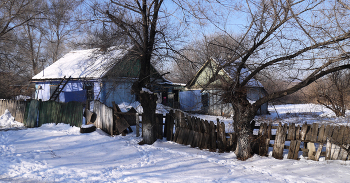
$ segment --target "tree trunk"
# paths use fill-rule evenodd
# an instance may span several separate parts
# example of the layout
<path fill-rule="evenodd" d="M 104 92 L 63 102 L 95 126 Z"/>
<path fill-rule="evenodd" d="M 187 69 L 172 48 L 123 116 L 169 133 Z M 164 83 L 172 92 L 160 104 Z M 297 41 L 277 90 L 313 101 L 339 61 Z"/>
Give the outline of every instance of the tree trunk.
<path fill-rule="evenodd" d="M 244 94 L 241 98 L 238 93 L 235 98 L 233 100 L 232 104 L 234 108 L 234 115 L 233 119 L 234 123 L 234 130 L 237 135 L 237 145 L 235 153 L 237 157 L 237 159 L 242 160 L 244 161 L 253 156 L 253 145 L 254 141 L 253 132 L 253 127 L 252 122 L 254 118 L 257 111 L 258 110 L 252 107 Z"/>
<path fill-rule="evenodd" d="M 156 106 L 157 96 L 153 94 L 145 92 L 141 92 L 140 95 L 141 104 L 143 108 L 142 123 L 143 128 L 142 129 L 143 139 L 143 143 L 146 144 L 153 144 L 156 140 L 155 132 L 156 128 L 155 123 L 156 122 L 155 117 Z"/>

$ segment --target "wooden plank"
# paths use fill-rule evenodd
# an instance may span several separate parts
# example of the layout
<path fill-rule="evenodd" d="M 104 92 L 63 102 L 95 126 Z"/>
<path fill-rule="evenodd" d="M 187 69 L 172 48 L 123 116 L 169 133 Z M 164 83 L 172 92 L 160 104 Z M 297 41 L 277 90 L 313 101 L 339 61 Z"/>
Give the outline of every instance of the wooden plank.
<path fill-rule="evenodd" d="M 319 134 L 317 140 L 317 142 L 321 143 L 325 143 L 326 141 L 325 129 L 325 125 L 323 123 L 319 129 Z M 318 161 L 317 159 L 316 161 Z"/>
<path fill-rule="evenodd" d="M 159 139 L 163 139 L 163 114 L 156 114 L 156 138 Z"/>
<path fill-rule="evenodd" d="M 311 134 L 312 130 L 311 131 L 312 127 L 311 125 L 307 125 L 307 130 L 305 138 L 306 141 L 310 141 L 311 140 L 311 136 L 312 132 Z"/>
<path fill-rule="evenodd" d="M 165 138 L 166 136 L 167 141 L 170 141 L 171 140 L 171 136 L 170 133 L 171 135 L 170 125 L 171 127 L 170 122 L 171 124 L 170 118 L 170 114 L 169 114 L 170 112 L 166 114 L 166 116 L 164 128 L 165 128 L 164 133 Z M 172 114 L 172 111 L 171 112 Z"/>
<path fill-rule="evenodd" d="M 312 160 L 315 160 L 316 149 L 314 143 L 312 142 L 308 142 L 307 144 L 308 154 L 308 158 Z"/>
<path fill-rule="evenodd" d="M 183 136 L 184 132 L 184 128 L 180 127 L 179 130 L 178 138 L 176 139 L 176 143 L 181 144 L 183 143 L 183 138 L 184 134 Z"/>
<path fill-rule="evenodd" d="M 114 117 L 114 121 L 112 125 L 113 125 L 113 131 L 112 135 L 118 135 L 122 133 L 123 135 L 127 135 L 123 132 L 129 127 L 130 127 L 129 123 L 127 122 L 122 114 L 118 114 L 116 113 L 121 111 L 118 105 L 117 106 L 113 100 L 112 102 Z M 161 119 L 157 119 L 160 117 L 156 115 L 155 118 L 155 134 L 154 134 L 157 139 L 161 138 L 162 140 L 162 137 L 159 137 L 159 123 L 161 123 L 163 122 L 158 120 L 162 120 L 162 116 Z M 105 105 L 104 107 L 106 107 Z"/>
<path fill-rule="evenodd" d="M 295 138 L 296 140 L 300 140 L 300 132 L 301 128 L 300 130 L 300 125 L 298 125 L 295 130 Z"/>
<path fill-rule="evenodd" d="M 332 144 L 331 149 L 332 147 L 331 152 L 331 160 L 337 160 L 340 152 L 340 147 L 338 145 L 334 144 Z"/>
<path fill-rule="evenodd" d="M 227 146 L 225 128 L 225 123 L 223 122 L 219 123 L 221 122 L 218 123 L 221 125 L 220 131 L 221 129 L 221 133 L 222 147 L 221 152 L 225 152 L 227 150 L 225 149 Z"/>
<path fill-rule="evenodd" d="M 205 140 L 201 141 L 205 143 L 203 144 L 202 145 L 203 149 L 209 149 L 209 142 L 208 144 L 209 140 L 209 133 L 203 133 L 203 139 Z"/>
<path fill-rule="evenodd" d="M 200 132 L 194 131 L 193 132 L 193 141 L 192 139 L 191 147 L 194 147 L 192 148 L 197 147 L 198 147 L 198 140 L 199 136 L 198 133 Z"/>
<path fill-rule="evenodd" d="M 333 126 L 329 125 L 327 125 L 325 131 L 325 137 L 324 137 L 326 140 L 329 139 L 329 141 L 332 136 L 333 130 Z"/>
<path fill-rule="evenodd" d="M 317 151 L 315 155 L 315 160 L 318 161 L 319 161 L 319 158 L 321 154 L 322 150 L 322 149 L 324 145 L 323 143 L 320 143 L 318 147 Z"/>
<path fill-rule="evenodd" d="M 347 150 L 343 149 L 342 148 L 341 158 L 339 159 L 345 161 L 347 159 L 348 155 L 348 154 Z M 349 145 L 346 145 L 343 147 L 348 148 L 349 148 Z"/>
<path fill-rule="evenodd" d="M 329 160 L 331 159 L 331 157 L 332 145 L 329 138 L 327 138 L 326 151 L 326 158 L 324 159 Z M 327 129 L 327 128 L 329 125 L 325 128 Z"/>
<path fill-rule="evenodd" d="M 0 100 L 0 115 L 3 115 L 4 113 L 4 108 L 6 107 L 2 106 L 5 104 L 3 104 L 5 100 Z"/>
<path fill-rule="evenodd" d="M 216 152 L 216 140 L 215 129 L 215 125 L 213 121 L 210 121 L 210 130 L 209 128 L 210 134 L 210 149 L 208 149 L 212 152 Z"/>
<path fill-rule="evenodd" d="M 188 145 L 188 142 L 190 131 L 188 128 L 184 128 L 184 130 L 183 143 L 181 144 Z"/>
<path fill-rule="evenodd" d="M 295 159 L 299 158 L 297 156 L 300 146 L 300 141 L 295 140 L 291 140 L 288 154 L 287 159 Z M 299 146 L 297 146 L 297 142 L 299 142 Z"/>
<path fill-rule="evenodd" d="M 310 141 L 315 142 L 317 141 L 318 127 L 319 125 L 317 123 L 313 123 L 312 125 L 311 136 Z"/>
<path fill-rule="evenodd" d="M 227 152 L 228 152 L 232 151 L 233 147 L 233 133 L 231 133 L 227 134 L 231 137 L 228 139 L 227 140 L 227 149 L 226 147 Z"/>
<path fill-rule="evenodd" d="M 172 141 L 176 142 L 180 131 L 180 127 L 178 125 L 175 130 L 174 139 L 173 137 Z"/>
<path fill-rule="evenodd" d="M 300 135 L 300 140 L 303 141 L 304 141 L 306 136 L 307 130 L 308 127 L 306 123 L 304 123 L 301 128 Z"/>
<path fill-rule="evenodd" d="M 204 148 L 203 140 L 204 138 L 204 134 L 200 132 L 198 132 L 198 137 L 199 135 L 198 140 L 198 146 L 202 151 Z"/>
<path fill-rule="evenodd" d="M 277 159 L 283 159 L 283 152 L 285 140 L 286 132 L 287 127 L 286 124 L 282 127 L 281 123 L 279 123 L 278 129 L 277 129 L 275 142 L 274 144 L 272 156 Z"/>
<path fill-rule="evenodd" d="M 340 149 L 339 154 L 337 159 L 340 160 L 346 160 L 347 156 L 347 154 L 346 150 L 340 147 Z"/>
<path fill-rule="evenodd" d="M 190 116 L 186 116 L 187 121 L 186 119 L 187 123 L 188 129 L 193 130 L 193 126 L 191 117 Z"/>
<path fill-rule="evenodd" d="M 291 123 L 293 124 L 289 125 L 288 133 L 287 138 L 287 140 L 291 141 L 289 140 L 295 140 L 295 123 Z"/>
<path fill-rule="evenodd" d="M 170 123 L 169 117 L 169 113 L 166 113 L 164 125 L 164 128 L 163 137 L 167 138 L 167 134 L 169 129 L 168 124 L 169 123 Z"/>
<path fill-rule="evenodd" d="M 16 117 L 17 118 L 16 121 L 23 123 L 24 121 L 24 117 L 26 106 L 25 108 L 26 104 L 26 101 L 22 101 L 18 103 L 20 104 L 17 106 Z"/>
<path fill-rule="evenodd" d="M 139 121 L 139 117 L 138 113 L 135 114 L 136 118 L 136 137 L 139 137 L 140 135 L 140 130 Z"/>
<path fill-rule="evenodd" d="M 192 146 L 195 134 L 195 133 L 192 129 L 191 131 L 190 129 L 188 138 L 186 144 L 187 145 L 191 145 Z"/>
<path fill-rule="evenodd" d="M 174 119 L 175 115 L 173 111 L 171 109 L 169 115 L 170 113 L 169 121 L 170 119 L 168 126 L 169 124 L 167 134 L 167 140 L 169 140 L 169 141 L 174 139 L 174 125 L 175 125 L 174 121 L 175 121 Z"/>
<path fill-rule="evenodd" d="M 349 145 L 350 143 L 350 127 L 348 126 L 347 125 L 346 130 L 344 138 L 346 138 L 344 140 L 346 145 Z"/>
<path fill-rule="evenodd" d="M 339 142 L 338 141 L 340 134 L 339 135 L 340 129 L 340 127 L 339 126 L 335 126 L 332 134 L 331 141 L 332 144 L 338 144 Z"/>
<path fill-rule="evenodd" d="M 208 121 L 206 120 L 204 121 L 206 128 L 206 130 L 204 136 L 205 134 L 205 140 L 206 138 L 205 144 L 206 142 L 205 146 L 206 144 L 206 149 L 210 149 L 210 125 Z"/>
<path fill-rule="evenodd" d="M 269 139 L 266 137 L 268 136 L 267 132 L 267 128 L 268 128 L 266 123 L 262 123 L 264 124 L 261 124 L 261 136 L 257 137 L 259 138 L 259 155 L 262 156 L 267 156 L 268 154 L 268 149 Z"/>
<path fill-rule="evenodd" d="M 340 130 L 338 132 L 339 134 L 337 138 L 337 144 L 341 145 L 345 144 L 346 140 L 344 138 L 345 133 L 346 129 L 346 127 L 344 126 L 340 126 Z"/>
<path fill-rule="evenodd" d="M 98 101 L 94 101 L 94 111 L 96 114 L 97 115 L 95 125 L 98 129 L 99 128 L 107 133 L 111 135 L 113 135 L 113 129 L 114 125 L 113 120 L 113 112 L 112 108 L 110 108 L 102 103 Z M 70 103 L 69 101 L 68 105 Z M 70 120 L 67 121 L 70 122 Z"/>
<path fill-rule="evenodd" d="M 217 139 L 217 148 L 219 149 L 219 153 L 220 153 L 224 152 L 222 151 L 223 147 L 222 134 L 222 132 L 221 127 L 222 127 L 218 119 L 217 121 L 217 125 L 216 123 L 217 131 L 217 135 L 216 133 Z"/>
<path fill-rule="evenodd" d="M 174 115 L 175 126 L 178 127 L 180 127 L 181 119 L 181 113 L 180 115 L 181 111 L 179 110 L 175 110 Z"/>

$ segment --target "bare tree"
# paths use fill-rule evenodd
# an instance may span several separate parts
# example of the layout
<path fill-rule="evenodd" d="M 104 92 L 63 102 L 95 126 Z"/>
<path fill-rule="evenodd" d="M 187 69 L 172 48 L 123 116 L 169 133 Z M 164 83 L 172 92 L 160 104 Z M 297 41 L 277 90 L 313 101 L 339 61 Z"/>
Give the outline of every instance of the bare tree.
<path fill-rule="evenodd" d="M 330 74 L 321 80 L 317 80 L 316 83 L 310 92 L 318 103 L 323 105 L 331 110 L 335 113 L 337 117 L 344 116 L 347 109 L 349 105 L 348 106 L 350 96 L 350 92 L 349 88 L 350 84 L 349 77 L 349 71 L 345 70 L 346 71 L 338 71 Z"/>
<path fill-rule="evenodd" d="M 62 56 L 66 49 L 69 40 L 75 36 L 79 36 L 75 33 L 78 32 L 83 22 L 80 21 L 82 13 L 79 8 L 83 0 L 48 0 L 47 10 L 45 14 L 45 23 L 43 27 L 45 32 L 45 38 L 47 42 L 46 47 L 47 58 L 45 58 L 50 64 L 56 61 Z"/>
<path fill-rule="evenodd" d="M 161 7 L 163 3 L 163 0 L 155 0 L 149 1 L 145 0 L 139 1 L 130 1 L 126 0 L 122 1 L 117 1 L 111 0 L 107 6 L 102 7 L 106 9 L 102 12 L 106 15 L 110 22 L 112 22 L 116 28 L 115 30 L 115 34 L 123 37 L 127 36 L 134 48 L 135 52 L 139 59 L 141 64 L 138 81 L 135 82 L 132 88 L 133 92 L 140 96 L 140 100 L 144 111 L 143 116 L 143 142 L 147 144 L 152 144 L 156 139 L 154 134 L 155 114 L 157 96 L 148 92 L 144 92 L 142 88 L 146 88 L 150 89 L 152 73 L 151 72 L 151 61 L 158 37 L 162 31 L 159 21 L 159 15 L 161 12 Z"/>
<path fill-rule="evenodd" d="M 233 71 L 234 79 L 228 82 L 228 86 L 224 88 L 226 92 L 225 97 L 225 101 L 230 101 L 234 109 L 234 129 L 238 136 L 236 152 L 237 158 L 241 160 L 245 160 L 252 156 L 253 133 L 252 122 L 260 106 L 269 101 L 295 93 L 320 78 L 334 72 L 345 69 L 349 69 L 350 65 L 344 61 L 349 60 L 350 56 L 346 50 L 349 44 L 350 37 L 349 26 L 349 10 L 337 1 L 280 1 L 251 0 L 243 2 L 217 1 L 223 6 L 223 12 L 239 12 L 246 15 L 249 21 L 241 29 L 242 36 L 238 37 L 229 37 L 232 41 L 241 46 L 243 51 L 238 52 L 222 44 L 222 48 L 237 54 L 230 57 L 223 58 L 220 65 L 215 71 L 214 76 L 210 78 L 204 88 L 217 80 L 221 68 L 227 69 Z M 261 98 L 254 103 L 250 103 L 247 98 L 246 86 L 256 76 L 263 73 L 265 71 L 279 72 L 282 77 L 286 80 L 298 82 L 285 89 L 280 89 Z M 228 25 L 222 26 L 214 21 L 210 21 L 222 32 L 230 35 L 227 30 Z M 242 70 L 246 67 L 250 69 L 250 74 L 242 73 Z"/>
<path fill-rule="evenodd" d="M 7 65 L 11 65 L 11 69 L 16 70 L 14 69 L 18 68 L 17 56 L 16 52 L 18 43 L 18 39 L 17 35 L 15 31 L 22 27 L 26 25 L 31 21 L 38 18 L 43 12 L 40 8 L 42 0 L 30 1 L 32 0 L 22 0 L 18 1 L 14 0 L 10 0 L 8 1 L 2 1 L 0 4 L 0 12 L 1 10 L 0 19 L 0 44 L 1 48 L 0 54 L 1 64 Z"/>

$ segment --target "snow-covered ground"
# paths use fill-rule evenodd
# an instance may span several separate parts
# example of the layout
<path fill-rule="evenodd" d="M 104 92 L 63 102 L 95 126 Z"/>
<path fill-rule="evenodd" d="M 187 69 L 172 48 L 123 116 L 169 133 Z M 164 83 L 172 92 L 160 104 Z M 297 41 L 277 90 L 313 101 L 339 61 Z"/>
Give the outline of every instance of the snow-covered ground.
<path fill-rule="evenodd" d="M 152 145 L 137 145 L 141 138 L 137 137 L 132 133 L 125 136 L 118 136 L 110 137 L 100 130 L 87 134 L 81 134 L 78 128 L 63 124 L 46 124 L 41 127 L 33 129 L 0 131 L 0 182 L 348 182 L 350 178 L 350 162 L 340 161 L 327 161 L 323 159 L 319 162 L 304 159 L 298 160 L 277 160 L 271 157 L 263 157 L 255 156 L 245 161 L 238 161 L 234 153 L 215 153 L 170 142 L 159 140 Z M 295 118 L 291 113 L 298 112 L 306 115 L 300 115 L 298 119 L 310 122 L 312 117 L 314 121 L 324 119 L 331 120 L 335 118 L 321 116 L 328 112 L 320 109 L 312 109 L 305 105 L 288 105 L 275 107 L 281 120 L 291 122 L 288 117 Z M 0 119 L 0 124 L 15 123 L 12 118 L 6 112 Z M 273 113 L 268 117 L 258 117 L 271 120 L 278 118 L 277 113 Z M 347 118 L 337 118 L 340 123 Z M 216 119 L 216 117 L 208 117 L 209 118 Z M 228 123 L 230 119 L 226 119 Z"/>

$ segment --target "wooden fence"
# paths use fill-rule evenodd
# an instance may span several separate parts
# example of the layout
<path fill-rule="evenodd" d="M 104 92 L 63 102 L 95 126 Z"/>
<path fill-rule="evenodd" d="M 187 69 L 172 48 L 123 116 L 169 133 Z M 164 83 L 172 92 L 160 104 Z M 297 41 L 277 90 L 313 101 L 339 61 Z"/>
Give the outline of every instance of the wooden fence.
<path fill-rule="evenodd" d="M 225 133 L 225 125 L 223 122 L 217 121 L 217 124 L 211 121 L 209 122 L 196 117 L 186 116 L 179 110 L 171 111 L 164 116 L 161 114 L 156 114 L 156 123 L 154 127 L 156 132 L 155 136 L 158 139 L 163 139 L 164 136 L 169 141 L 173 141 L 177 143 L 187 145 L 191 145 L 191 147 L 198 147 L 201 149 L 208 149 L 213 152 L 217 151 L 218 148 L 219 152 L 231 151 L 235 146 L 235 138 L 234 134 L 229 134 Z M 136 135 L 138 136 L 138 125 L 137 123 Z M 165 117 L 165 123 L 162 122 Z"/>
<path fill-rule="evenodd" d="M 94 123 L 94 125 L 104 131 L 110 135 L 114 135 L 113 131 L 113 112 L 112 108 L 110 108 L 102 103 L 98 101 L 94 101 L 94 105 L 93 110 L 96 114 L 97 116 L 96 120 Z"/>
<path fill-rule="evenodd" d="M 8 109 L 11 114 L 15 119 L 16 121 L 21 122 L 23 123 L 24 119 L 26 104 L 27 103 L 23 101 L 9 100 L 0 100 L 0 115 L 4 114 L 5 110 Z"/>
<path fill-rule="evenodd" d="M 108 134 L 112 136 L 113 135 L 123 134 L 124 135 L 126 134 L 124 130 L 128 128 L 130 128 L 130 124 L 131 125 L 139 124 L 139 117 L 138 113 L 128 112 L 121 112 L 118 106 L 113 102 L 113 108 L 111 108 L 107 106 L 99 101 L 94 101 L 94 104 L 93 111 L 96 115 L 96 119 L 94 123 L 94 125 L 98 128 L 99 128 Z M 138 130 L 137 133 L 138 135 Z"/>
<path fill-rule="evenodd" d="M 297 126 L 293 123 L 289 125 L 280 123 L 277 127 L 270 124 L 263 123 L 255 127 L 258 131 L 257 135 L 254 135 L 255 139 L 254 152 L 262 156 L 267 156 L 270 147 L 272 147 L 272 156 L 277 159 L 283 159 L 285 150 L 288 150 L 287 159 L 299 159 L 299 153 L 312 160 L 318 161 L 322 155 L 327 160 L 349 160 L 348 151 L 350 151 L 350 128 L 345 126 L 320 125 L 316 123 L 310 124 L 304 124 L 301 126 Z M 205 120 L 190 116 L 185 116 L 183 112 L 176 110 L 175 112 L 171 111 L 165 116 L 161 114 L 156 114 L 156 137 L 162 140 L 165 136 L 168 141 L 173 141 L 180 144 L 188 145 L 202 149 L 208 149 L 213 152 L 227 152 L 234 151 L 236 147 L 237 138 L 235 133 L 226 133 L 224 123 L 217 120 L 216 124 L 212 121 L 209 122 Z M 165 117 L 165 123 L 162 122 Z"/>
<path fill-rule="evenodd" d="M 300 151 L 304 153 L 302 154 L 310 159 L 318 161 L 321 156 L 324 156 L 326 160 L 349 160 L 348 153 L 350 142 L 350 128 L 346 126 L 321 125 L 316 123 L 299 125 L 297 126 L 293 123 L 289 125 L 279 123 L 279 126 L 274 126 L 265 124 L 261 124 L 259 128 L 259 133 L 256 139 L 263 144 L 258 147 L 263 150 L 258 152 L 261 155 L 267 155 L 267 148 L 272 146 L 273 148 L 272 156 L 278 159 L 283 159 L 283 153 L 284 149 L 288 149 L 288 159 L 298 159 L 298 155 Z M 271 135 L 271 129 L 275 129 L 277 130 L 275 135 Z M 274 144 L 270 144 L 270 140 L 274 140 Z"/>
<path fill-rule="evenodd" d="M 72 101 L 67 103 L 60 103 L 53 101 L 46 101 L 42 102 L 41 100 L 31 100 L 27 105 L 25 112 L 24 125 L 27 127 L 31 128 L 35 127 L 39 127 L 47 123 L 61 123 L 70 124 L 71 126 L 75 126 L 79 127 L 82 125 L 83 115 L 83 107 L 81 103 Z"/>

